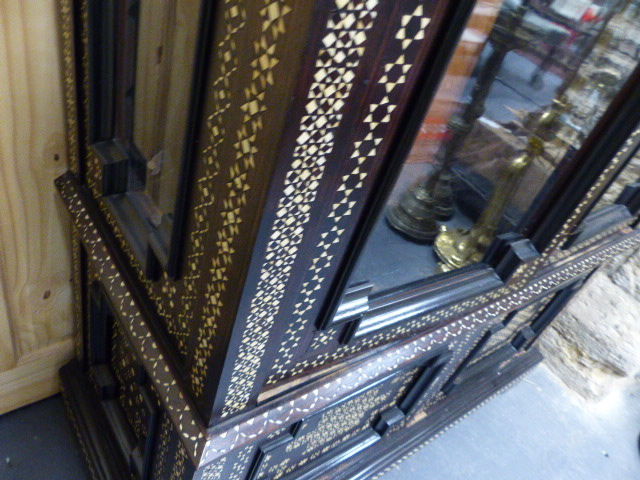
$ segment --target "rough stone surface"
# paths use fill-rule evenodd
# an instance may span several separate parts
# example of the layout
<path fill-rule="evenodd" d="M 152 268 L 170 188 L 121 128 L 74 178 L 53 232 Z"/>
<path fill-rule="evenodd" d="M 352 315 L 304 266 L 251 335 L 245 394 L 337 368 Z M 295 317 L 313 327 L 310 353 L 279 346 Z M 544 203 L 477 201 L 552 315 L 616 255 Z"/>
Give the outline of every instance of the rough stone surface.
<path fill-rule="evenodd" d="M 568 386 L 582 396 L 591 400 L 600 400 L 616 389 L 622 388 L 640 372 L 640 330 L 638 326 L 638 315 L 640 311 L 640 253 L 623 256 L 594 274 L 544 334 L 539 344 L 552 371 Z"/>
<path fill-rule="evenodd" d="M 640 250 L 624 259 L 615 271 L 610 274 L 612 281 L 618 286 L 635 298 L 640 300 Z"/>

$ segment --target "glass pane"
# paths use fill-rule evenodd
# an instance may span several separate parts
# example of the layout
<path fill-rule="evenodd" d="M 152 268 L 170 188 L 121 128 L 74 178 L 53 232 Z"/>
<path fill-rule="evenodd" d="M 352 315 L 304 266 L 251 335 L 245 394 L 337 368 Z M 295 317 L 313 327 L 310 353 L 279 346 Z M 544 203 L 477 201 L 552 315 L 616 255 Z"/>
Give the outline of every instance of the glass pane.
<path fill-rule="evenodd" d="M 496 234 L 517 230 L 520 221 L 560 162 L 579 148 L 637 64 L 638 54 L 636 39 L 640 38 L 639 1 L 527 0 L 480 0 L 477 4 L 413 146 L 403 165 L 399 178 L 373 231 L 352 277 L 352 284 L 363 281 L 373 282 L 375 292 L 479 262 Z"/>
<path fill-rule="evenodd" d="M 162 215 L 172 215 L 175 204 L 189 110 L 189 102 L 198 28 L 199 0 L 143 0 L 140 5 L 137 48 L 133 135 L 135 145 L 146 161 L 147 166 L 145 191 L 152 201 L 147 206 L 151 213 L 151 222 L 158 224 Z"/>

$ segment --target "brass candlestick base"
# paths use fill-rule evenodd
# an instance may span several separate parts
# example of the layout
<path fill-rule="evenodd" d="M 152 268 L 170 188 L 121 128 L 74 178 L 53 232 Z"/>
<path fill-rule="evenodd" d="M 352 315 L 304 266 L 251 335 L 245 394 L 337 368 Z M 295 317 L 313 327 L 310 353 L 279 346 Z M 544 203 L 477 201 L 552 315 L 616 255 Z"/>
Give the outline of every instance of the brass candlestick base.
<path fill-rule="evenodd" d="M 510 161 L 505 167 L 492 195 L 478 221 L 470 230 L 461 229 L 449 230 L 443 227 L 436 239 L 434 245 L 434 251 L 444 264 L 443 269 L 455 269 L 474 263 L 480 262 L 484 253 L 493 239 L 498 225 L 508 203 L 517 189 L 527 168 L 535 155 L 541 153 L 541 142 L 535 136 L 529 143 L 527 151 Z"/>
<path fill-rule="evenodd" d="M 391 206 L 387 211 L 386 217 L 391 227 L 412 239 L 416 241 L 428 243 L 433 242 L 438 233 L 438 225 L 431 207 L 432 203 L 431 198 L 425 188 L 419 188 L 424 185 L 422 183 L 402 194 L 401 200 L 396 204 Z"/>
<path fill-rule="evenodd" d="M 476 231 L 472 230 L 458 229 L 451 230 L 443 225 L 434 243 L 434 251 L 441 261 L 440 270 L 445 272 L 457 269 L 470 264 L 480 262 L 486 249 L 487 239 L 479 238 Z"/>
<path fill-rule="evenodd" d="M 430 243 L 438 236 L 439 228 L 437 220 L 443 221 L 452 218 L 454 211 L 449 172 L 440 172 L 438 181 L 435 185 L 428 179 L 418 183 L 404 193 L 397 204 L 391 206 L 387 212 L 387 220 L 392 227 L 413 240 Z"/>
<path fill-rule="evenodd" d="M 508 162 L 503 168 L 499 179 L 486 206 L 476 224 L 469 230 L 457 229 L 451 231 L 443 227 L 435 240 L 434 251 L 443 262 L 442 270 L 450 270 L 481 261 L 484 254 L 494 237 L 500 220 L 513 196 L 518 189 L 528 167 L 535 157 L 544 155 L 544 138 L 549 138 L 554 127 L 565 106 L 561 101 L 555 101 L 552 109 L 541 116 L 534 134 L 530 137 L 525 151 Z"/>

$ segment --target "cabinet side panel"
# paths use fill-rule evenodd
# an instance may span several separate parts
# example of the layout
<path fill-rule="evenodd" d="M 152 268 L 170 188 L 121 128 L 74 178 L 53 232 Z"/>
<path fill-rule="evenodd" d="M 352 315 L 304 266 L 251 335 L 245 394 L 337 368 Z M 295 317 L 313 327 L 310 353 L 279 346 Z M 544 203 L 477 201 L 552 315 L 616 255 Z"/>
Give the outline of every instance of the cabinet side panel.
<path fill-rule="evenodd" d="M 233 414 L 247 407 L 263 381 L 270 364 L 276 364 L 273 370 L 283 372 L 292 361 L 320 314 L 350 239 L 354 235 L 358 216 L 365 208 L 367 195 L 371 193 L 373 172 L 383 166 L 380 161 L 389 145 L 390 133 L 399 120 L 400 105 L 406 100 L 417 78 L 418 71 L 442 26 L 449 2 L 386 2 L 355 0 L 332 2 L 325 7 L 331 11 L 308 55 L 311 75 L 301 79 L 300 88 L 303 93 L 296 99 L 281 148 L 280 159 L 262 223 L 232 342 L 234 367 L 222 377 L 227 392 L 217 398 L 214 410 L 224 416 Z"/>
<path fill-rule="evenodd" d="M 206 78 L 201 94 L 202 113 L 196 135 L 197 155 L 185 162 L 193 162 L 187 192 L 186 227 L 182 233 L 184 246 L 179 262 L 181 275 L 176 279 L 163 272 L 155 282 L 149 279 L 118 221 L 101 195 L 103 174 L 97 154 L 88 148 L 81 162 L 86 174 L 86 182 L 130 267 L 149 300 L 149 311 L 158 327 L 166 335 L 179 363 L 178 367 L 204 417 L 208 417 L 209 402 L 218 384 L 217 379 L 237 306 L 240 287 L 244 280 L 278 147 L 280 134 L 287 119 L 288 106 L 293 97 L 315 3 L 278 0 L 247 4 L 239 1 L 216 2 L 212 15 L 212 29 Z M 84 0 L 79 11 L 80 64 L 81 92 L 87 97 L 89 90 L 89 62 L 86 35 L 89 24 Z M 85 126 L 92 114 L 90 103 L 81 104 L 81 124 Z M 88 146 L 86 133 L 81 143 Z"/>

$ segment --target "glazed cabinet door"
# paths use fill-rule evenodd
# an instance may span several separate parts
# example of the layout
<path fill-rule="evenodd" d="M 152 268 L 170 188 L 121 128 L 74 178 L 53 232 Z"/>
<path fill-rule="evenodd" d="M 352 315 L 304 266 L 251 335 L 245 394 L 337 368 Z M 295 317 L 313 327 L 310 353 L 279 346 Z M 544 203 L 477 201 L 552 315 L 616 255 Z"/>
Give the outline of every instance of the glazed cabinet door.
<path fill-rule="evenodd" d="M 491 271 L 507 285 L 534 274 L 540 258 L 573 211 L 594 198 L 589 189 L 601 185 L 623 159 L 615 158 L 623 142 L 626 155 L 636 147 L 635 117 L 629 117 L 626 108 L 637 110 L 636 86 L 639 58 L 627 49 L 637 30 L 637 11 L 632 1 L 602 6 L 596 20 L 574 19 L 566 8 L 534 1 L 516 2 L 477 2 L 433 99 L 423 111 L 414 111 L 411 134 L 401 138 L 396 157 L 389 157 L 389 170 L 376 193 L 375 209 L 365 221 L 365 234 L 354 251 L 344 285 L 350 288 L 321 327 L 343 322 L 355 295 L 372 310 L 402 296 L 403 288 L 409 296 L 422 287 L 426 297 L 431 289 L 433 303 L 424 302 L 423 309 L 444 306 L 445 301 L 436 299 L 438 288 L 447 288 L 446 304 L 461 302 L 486 291 Z M 355 336 L 389 327 L 389 320 L 372 312 L 364 314 Z"/>
<path fill-rule="evenodd" d="M 323 57 L 325 50 L 314 47 L 308 57 L 318 59 L 292 108 L 291 121 L 282 144 L 283 163 L 276 173 L 239 310 L 233 348 L 234 371 L 226 373 L 234 393 L 215 400 L 227 412 L 248 407 L 248 399 L 278 391 L 293 377 L 300 377 L 363 352 L 474 313 L 475 309 L 492 300 L 519 298 L 516 293 L 544 271 L 550 253 L 575 227 L 578 211 L 589 205 L 620 164 L 615 154 L 634 140 L 640 109 L 638 57 L 633 46 L 638 12 L 634 2 L 609 3 L 585 18 L 558 3 L 488 0 L 473 2 L 401 2 L 388 12 L 377 2 L 366 2 L 371 24 L 360 33 L 364 48 L 351 77 L 353 81 L 339 84 L 349 95 L 344 116 L 331 116 L 336 100 L 341 107 L 344 94 L 316 101 L 320 92 L 339 92 L 323 62 L 340 69 L 349 56 Z M 337 32 L 326 31 L 327 52 L 338 53 Z M 314 164 L 315 152 L 323 154 L 322 164 Z M 384 11 L 385 24 L 377 23 Z"/>
<path fill-rule="evenodd" d="M 215 398 L 213 410 L 224 417 L 236 414 L 254 405 L 265 385 L 270 388 L 293 374 L 301 374 L 337 361 L 372 346 L 338 349 L 347 329 L 349 315 L 357 316 L 360 293 L 353 295 L 352 307 L 338 327 L 330 330 L 317 323 L 334 293 L 344 255 L 351 251 L 360 220 L 371 208 L 370 201 L 378 195 L 376 180 L 386 173 L 384 160 L 394 147 L 394 134 L 405 129 L 404 117 L 414 104 L 414 93 L 423 89 L 433 92 L 474 2 L 405 0 L 394 2 L 370 0 L 318 2 L 312 33 L 304 54 L 304 61 L 278 145 L 278 163 L 271 181 L 238 309 L 222 376 L 222 389 Z"/>
<path fill-rule="evenodd" d="M 85 5 L 87 17 L 87 68 L 88 90 L 87 147 L 95 164 L 86 165 L 96 195 L 100 195 L 126 241 L 131 254 L 142 267 L 147 278 L 157 279 L 162 270 L 174 278 L 177 273 L 185 210 L 186 185 L 192 163 L 201 101 L 199 95 L 207 59 L 211 10 L 204 2 L 189 0 L 171 2 L 129 1 L 88 1 Z"/>

